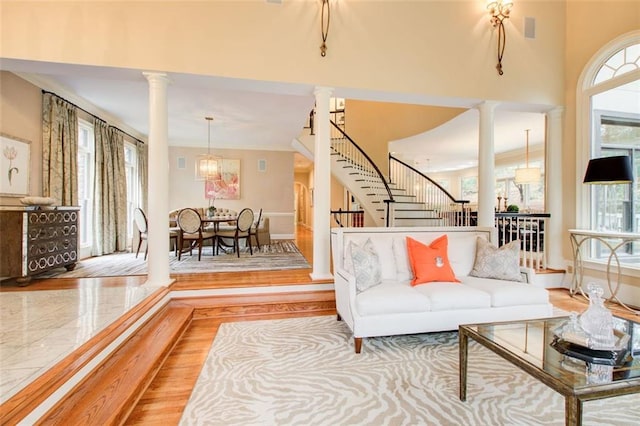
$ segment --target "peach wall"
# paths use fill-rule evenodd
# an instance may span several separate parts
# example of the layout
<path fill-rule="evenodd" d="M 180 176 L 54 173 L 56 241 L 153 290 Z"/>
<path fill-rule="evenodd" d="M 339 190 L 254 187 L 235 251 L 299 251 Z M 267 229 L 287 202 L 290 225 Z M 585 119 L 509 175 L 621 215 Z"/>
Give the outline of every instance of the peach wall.
<path fill-rule="evenodd" d="M 342 88 L 427 96 L 436 99 L 444 97 L 464 98 L 473 101 L 488 99 L 530 104 L 559 105 L 563 99 L 563 72 L 565 5 L 562 1 L 518 1 L 506 26 L 508 40 L 504 61 L 505 75 L 499 76 L 496 71 L 496 31 L 490 26 L 484 0 L 371 1 L 333 0 L 327 57 L 320 57 L 320 2 L 315 0 L 286 1 L 276 4 L 259 1 L 237 1 L 87 2 L 48 0 L 44 1 L 3 1 L 0 22 L 0 57 L 43 61 L 201 74 L 264 81 L 309 84 L 309 94 L 315 85 Z M 536 17 L 537 39 L 524 39 L 522 25 L 524 16 Z"/>
<path fill-rule="evenodd" d="M 29 195 L 42 196 L 42 126 L 41 121 L 42 97 L 40 89 L 11 73 L 0 71 L 0 133 L 7 136 L 12 136 L 24 140 L 31 141 L 30 146 Z M 20 197 L 0 197 L 0 205 L 20 205 Z"/>
<path fill-rule="evenodd" d="M 418 134 L 434 128 L 446 122 L 466 110 L 459 108 L 450 108 L 403 104 L 383 102 L 360 101 L 347 99 L 345 103 L 346 117 L 346 132 L 358 145 L 362 147 L 385 175 L 388 173 L 388 143 L 392 140 L 404 138 Z"/>

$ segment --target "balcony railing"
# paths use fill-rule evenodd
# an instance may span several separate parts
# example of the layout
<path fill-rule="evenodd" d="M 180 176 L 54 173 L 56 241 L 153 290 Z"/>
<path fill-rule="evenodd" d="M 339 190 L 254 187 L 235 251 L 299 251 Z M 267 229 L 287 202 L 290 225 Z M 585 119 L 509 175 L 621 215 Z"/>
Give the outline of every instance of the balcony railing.
<path fill-rule="evenodd" d="M 550 218 L 550 214 L 544 213 L 495 213 L 495 219 L 498 236 L 498 245 L 501 246 L 515 240 L 520 240 L 520 245 L 521 249 L 520 260 L 521 265 L 527 267 L 535 269 L 547 269 L 547 263 L 545 246 L 546 242 L 545 235 L 546 221 Z"/>

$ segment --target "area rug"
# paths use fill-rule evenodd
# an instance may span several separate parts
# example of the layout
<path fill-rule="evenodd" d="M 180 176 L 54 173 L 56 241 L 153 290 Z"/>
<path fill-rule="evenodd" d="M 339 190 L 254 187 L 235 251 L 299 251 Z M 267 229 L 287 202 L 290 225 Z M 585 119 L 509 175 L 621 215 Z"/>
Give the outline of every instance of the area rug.
<path fill-rule="evenodd" d="M 273 241 L 268 245 L 262 245 L 259 252 L 255 248 L 252 256 L 247 249 L 242 247 L 240 257 L 233 253 L 223 253 L 213 256 L 211 246 L 204 247 L 201 260 L 198 260 L 198 249 L 194 250 L 191 255 L 184 253 L 179 261 L 172 251 L 169 255 L 171 273 L 196 273 L 240 271 L 299 269 L 311 268 L 293 241 L 283 240 L 279 241 Z M 50 278 L 77 278 L 100 277 L 134 275 L 147 275 L 147 263 L 142 252 L 136 259 L 135 253 L 123 253 L 90 258 L 80 261 L 74 270 L 68 272 L 64 269 L 60 269 L 41 277 Z"/>
<path fill-rule="evenodd" d="M 348 328 L 333 316 L 226 323 L 221 325 L 181 419 L 181 425 L 521 425 L 564 425 L 564 401 L 561 396 L 478 344 L 470 341 L 467 403 L 458 399 L 458 349 L 457 332 L 436 333 L 368 339 L 364 340 L 362 354 L 355 354 Z M 640 414 L 637 394 L 584 403 L 584 425 L 636 425 Z"/>

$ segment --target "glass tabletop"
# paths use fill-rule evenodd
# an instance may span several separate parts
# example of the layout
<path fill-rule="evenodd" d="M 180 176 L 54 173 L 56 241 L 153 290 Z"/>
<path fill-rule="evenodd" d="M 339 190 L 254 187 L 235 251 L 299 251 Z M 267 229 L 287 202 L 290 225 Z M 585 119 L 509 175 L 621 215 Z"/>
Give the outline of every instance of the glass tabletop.
<path fill-rule="evenodd" d="M 630 335 L 628 346 L 630 356 L 619 365 L 613 366 L 585 361 L 574 357 L 562 354 L 552 346 L 555 335 L 554 331 L 569 321 L 569 317 L 560 317 L 545 319 L 524 321 L 469 325 L 462 326 L 471 334 L 473 339 L 479 341 L 483 340 L 501 351 L 507 352 L 516 363 L 526 363 L 538 370 L 540 375 L 547 375 L 575 390 L 610 384 L 620 384 L 633 379 L 640 379 L 640 323 L 614 316 L 614 324 L 615 328 Z"/>

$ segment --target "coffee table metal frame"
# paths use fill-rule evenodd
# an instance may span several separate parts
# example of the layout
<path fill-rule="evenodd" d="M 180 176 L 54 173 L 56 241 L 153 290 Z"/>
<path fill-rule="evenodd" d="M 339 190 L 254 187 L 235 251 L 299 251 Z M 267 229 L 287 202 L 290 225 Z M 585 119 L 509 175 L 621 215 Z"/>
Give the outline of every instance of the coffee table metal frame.
<path fill-rule="evenodd" d="M 459 378 L 460 382 L 459 395 L 461 401 L 466 401 L 467 393 L 467 387 L 468 339 L 470 338 L 487 348 L 559 393 L 565 398 L 565 425 L 582 425 L 583 402 L 587 401 L 596 400 L 640 392 L 640 375 L 626 380 L 619 380 L 602 384 L 594 384 L 578 387 L 567 381 L 553 375 L 523 358 L 513 351 L 478 331 L 483 327 L 501 327 L 520 324 L 524 327 L 542 323 L 550 330 L 559 325 L 561 321 L 568 320 L 568 316 L 561 318 L 550 318 L 537 320 L 517 321 L 487 324 L 480 324 L 460 325 L 459 330 Z M 640 369 L 640 361 L 636 359 L 633 364 L 635 368 Z"/>

